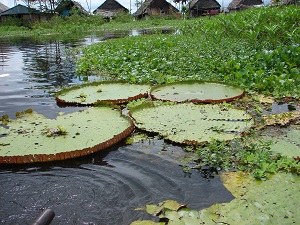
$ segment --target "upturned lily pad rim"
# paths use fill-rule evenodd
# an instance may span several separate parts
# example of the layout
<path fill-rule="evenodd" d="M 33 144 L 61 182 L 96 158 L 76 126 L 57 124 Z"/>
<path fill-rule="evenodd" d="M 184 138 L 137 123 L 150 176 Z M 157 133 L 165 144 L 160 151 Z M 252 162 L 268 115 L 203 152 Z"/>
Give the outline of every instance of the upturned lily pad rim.
<path fill-rule="evenodd" d="M 0 156 L 0 164 L 19 164 L 36 163 L 45 162 L 58 161 L 85 156 L 107 148 L 112 146 L 116 144 L 130 135 L 134 131 L 135 127 L 131 118 L 127 116 L 122 114 L 121 110 L 119 109 L 120 113 L 120 117 L 127 118 L 125 119 L 129 122 L 129 126 L 124 130 L 113 137 L 105 141 L 90 147 L 65 152 L 61 152 L 53 154 L 33 154 L 13 156 Z M 113 109 L 109 103 L 105 103 L 99 104 L 95 107 L 105 107 Z"/>
<path fill-rule="evenodd" d="M 132 84 L 130 82 L 122 81 L 96 81 L 94 82 L 86 83 L 72 86 L 61 90 L 56 93 L 55 98 L 57 102 L 57 106 L 58 105 L 62 107 L 67 106 L 92 106 L 96 105 L 101 102 L 106 102 L 114 104 L 121 104 L 125 103 L 142 98 L 147 98 L 149 94 L 147 93 L 149 92 L 143 93 L 141 93 L 137 95 L 126 98 L 118 99 L 113 99 L 99 100 L 93 103 L 76 102 L 72 102 L 66 101 L 58 97 L 63 94 L 64 94 L 73 90 L 77 90 L 86 87 L 91 86 L 95 86 L 108 84 Z M 137 84 L 133 84 L 131 85 L 139 85 Z M 142 85 L 147 85 L 145 84 L 139 84 Z"/>
<path fill-rule="evenodd" d="M 185 80 L 181 81 L 178 81 L 170 83 L 162 84 L 154 86 L 150 89 L 150 95 L 151 99 L 156 100 L 158 100 L 166 102 L 170 101 L 174 102 L 181 103 L 191 102 L 196 104 L 203 103 L 213 103 L 230 102 L 236 99 L 238 99 L 244 96 L 245 95 L 245 91 L 241 88 L 236 85 L 234 85 L 222 82 L 217 81 L 199 80 Z M 174 101 L 166 99 L 161 99 L 156 97 L 153 93 L 153 92 L 159 88 L 164 87 L 175 85 L 186 84 L 194 84 L 197 83 L 201 84 L 205 83 L 216 84 L 220 84 L 236 88 L 241 90 L 241 94 L 237 95 L 233 97 L 224 98 L 220 99 L 190 99 L 183 101 Z"/>
<path fill-rule="evenodd" d="M 137 121 L 132 114 L 138 111 L 142 111 L 143 109 L 156 108 L 162 105 L 169 105 L 169 103 L 171 107 L 173 105 L 192 104 L 196 104 L 192 102 L 187 102 L 181 103 L 166 101 L 168 102 L 163 102 L 160 104 L 155 104 L 160 102 L 162 101 L 148 101 L 150 102 L 141 103 L 143 104 L 134 107 L 127 113 L 135 124 L 139 123 Z M 162 138 L 166 141 L 174 144 L 186 146 L 187 145 L 196 145 L 194 146 L 210 144 L 208 143 L 211 141 L 207 141 L 189 140 L 187 139 L 183 141 L 182 142 L 173 140 L 161 134 L 160 132 L 156 131 L 150 131 L 145 128 L 137 127 L 139 126 L 135 125 L 135 128 L 151 135 L 161 135 Z M 239 134 L 242 137 L 246 135 L 248 131 L 248 129 L 254 128 L 255 126 L 255 121 L 253 115 L 249 114 L 250 115 L 252 120 L 253 120 L 253 125 Z M 227 139 L 223 141 L 229 142 L 233 139 Z M 212 104 L 210 105 L 215 105 L 213 104 Z"/>

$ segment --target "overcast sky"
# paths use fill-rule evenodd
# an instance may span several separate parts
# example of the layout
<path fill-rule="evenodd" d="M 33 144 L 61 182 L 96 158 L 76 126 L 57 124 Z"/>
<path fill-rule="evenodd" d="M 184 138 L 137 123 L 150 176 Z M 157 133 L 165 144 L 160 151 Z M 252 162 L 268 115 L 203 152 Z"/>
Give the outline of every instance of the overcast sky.
<path fill-rule="evenodd" d="M 91 6 L 92 11 L 94 10 L 102 4 L 105 0 L 75 0 L 78 2 L 87 10 L 88 10 L 88 5 L 90 5 L 91 3 L 92 8 Z M 117 0 L 119 3 L 128 9 L 130 9 L 130 3 L 132 12 L 135 12 L 137 9 L 135 5 L 134 4 L 136 0 Z M 22 0 L 0 0 L 0 2 L 7 6 L 8 8 L 15 6 L 15 2 L 18 4 L 24 4 L 24 1 Z M 217 0 L 220 4 L 223 7 L 227 7 L 228 5 L 232 0 Z M 173 2 L 173 0 L 172 0 L 168 0 L 166 1 Z M 269 1 L 270 0 L 266 0 L 265 2 Z"/>

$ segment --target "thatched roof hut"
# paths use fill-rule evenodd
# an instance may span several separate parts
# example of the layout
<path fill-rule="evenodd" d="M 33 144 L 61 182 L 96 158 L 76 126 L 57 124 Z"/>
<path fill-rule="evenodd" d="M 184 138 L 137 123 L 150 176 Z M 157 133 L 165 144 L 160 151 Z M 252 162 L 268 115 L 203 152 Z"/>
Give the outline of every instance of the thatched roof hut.
<path fill-rule="evenodd" d="M 164 16 L 171 15 L 178 18 L 179 16 L 180 18 L 180 13 L 178 9 L 176 8 L 171 4 L 165 0 L 146 0 L 141 6 L 133 15 L 138 18 L 142 18 L 150 16 Z"/>
<path fill-rule="evenodd" d="M 220 13 L 220 11 L 221 5 L 215 0 L 193 0 L 189 3 L 188 7 L 190 14 L 190 16 L 195 17 L 201 16 L 204 15 L 215 15 Z"/>
<path fill-rule="evenodd" d="M 121 12 L 129 13 L 128 12 L 130 11 L 118 2 L 115 0 L 106 0 L 105 2 L 92 12 L 94 13 L 92 14 L 99 15 L 100 15 L 106 18 L 111 18 L 117 14 Z"/>
<path fill-rule="evenodd" d="M 75 1 L 68 0 L 64 0 L 56 7 L 55 12 L 59 13 L 59 15 L 64 16 L 69 16 L 71 12 L 71 10 L 75 10 L 81 14 L 86 15 L 90 14 L 81 6 L 81 4 Z"/>
<path fill-rule="evenodd" d="M 1 3 L 0 4 L 0 13 L 9 9 L 8 7 Z"/>
<path fill-rule="evenodd" d="M 231 11 L 236 11 L 245 9 L 257 6 L 261 6 L 263 5 L 263 1 L 261 0 L 232 0 L 232 1 L 228 6 L 228 10 Z"/>

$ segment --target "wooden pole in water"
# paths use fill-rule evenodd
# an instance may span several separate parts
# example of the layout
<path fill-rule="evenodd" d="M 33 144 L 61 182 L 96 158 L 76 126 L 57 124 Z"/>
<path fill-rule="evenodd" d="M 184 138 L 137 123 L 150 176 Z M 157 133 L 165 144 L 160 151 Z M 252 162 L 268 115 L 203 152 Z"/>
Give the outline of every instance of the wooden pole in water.
<path fill-rule="evenodd" d="M 50 225 L 50 224 L 52 221 L 55 215 L 54 211 L 50 209 L 45 209 L 39 216 L 32 224 L 33 225 Z"/>

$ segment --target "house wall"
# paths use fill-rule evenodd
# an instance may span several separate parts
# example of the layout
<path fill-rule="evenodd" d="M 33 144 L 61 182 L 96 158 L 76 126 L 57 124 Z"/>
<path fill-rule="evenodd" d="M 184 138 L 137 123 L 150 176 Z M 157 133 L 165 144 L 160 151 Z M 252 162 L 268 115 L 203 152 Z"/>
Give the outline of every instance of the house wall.
<path fill-rule="evenodd" d="M 150 15 L 154 16 L 161 15 L 166 15 L 175 14 L 177 13 L 171 10 L 170 9 L 170 5 L 165 1 L 157 0 L 159 1 L 153 1 L 147 9 L 147 13 Z"/>

